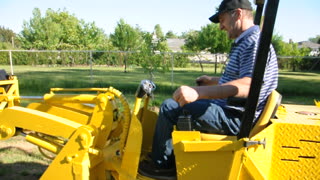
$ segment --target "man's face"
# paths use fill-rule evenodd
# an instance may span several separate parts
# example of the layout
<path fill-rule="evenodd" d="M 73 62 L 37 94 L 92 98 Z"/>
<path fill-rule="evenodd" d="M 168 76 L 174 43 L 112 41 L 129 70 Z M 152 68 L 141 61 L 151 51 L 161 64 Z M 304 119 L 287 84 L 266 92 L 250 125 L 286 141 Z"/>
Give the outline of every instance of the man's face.
<path fill-rule="evenodd" d="M 237 13 L 234 9 L 233 11 L 229 12 L 225 12 L 219 15 L 220 28 L 221 30 L 225 30 L 227 33 L 229 38 L 232 39 L 236 39 L 238 37 L 238 33 L 239 29 L 237 21 Z"/>

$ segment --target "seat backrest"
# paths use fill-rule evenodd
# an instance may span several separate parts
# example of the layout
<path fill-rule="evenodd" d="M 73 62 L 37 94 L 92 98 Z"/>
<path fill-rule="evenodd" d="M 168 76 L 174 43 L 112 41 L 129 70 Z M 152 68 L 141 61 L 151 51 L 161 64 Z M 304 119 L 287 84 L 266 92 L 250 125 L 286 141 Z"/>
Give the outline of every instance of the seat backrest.
<path fill-rule="evenodd" d="M 3 80 L 8 80 L 8 76 L 5 70 L 4 69 L 0 69 L 0 81 Z M 2 87 L 6 90 L 4 91 L 8 91 L 11 85 L 0 85 L 0 87 Z"/>
<path fill-rule="evenodd" d="M 269 96 L 266 103 L 265 107 L 256 123 L 250 132 L 249 138 L 250 137 L 251 138 L 252 137 L 258 133 L 266 127 L 270 121 L 271 118 L 274 118 L 278 108 L 280 105 L 282 97 L 276 90 L 273 90 Z M 228 140 L 235 141 L 237 138 L 237 136 L 230 136 L 226 135 L 214 134 L 201 133 L 201 140 L 206 141 L 210 141 L 215 140 L 213 141 L 224 140 Z"/>
<path fill-rule="evenodd" d="M 250 137 L 252 137 L 265 128 L 268 124 L 270 120 L 270 119 L 274 117 L 279 106 L 281 102 L 282 96 L 275 90 L 273 90 L 269 96 L 266 103 L 265 107 L 256 123 L 250 132 L 249 138 Z"/>
<path fill-rule="evenodd" d="M 4 69 L 0 69 L 0 80 L 7 80 L 8 78 L 8 76 L 5 70 Z"/>

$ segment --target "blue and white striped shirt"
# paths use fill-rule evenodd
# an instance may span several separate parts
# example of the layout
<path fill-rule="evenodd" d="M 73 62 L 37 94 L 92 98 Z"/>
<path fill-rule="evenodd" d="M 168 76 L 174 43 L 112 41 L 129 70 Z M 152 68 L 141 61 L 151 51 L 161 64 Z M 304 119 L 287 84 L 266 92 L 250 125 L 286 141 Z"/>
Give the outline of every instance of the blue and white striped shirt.
<path fill-rule="evenodd" d="M 229 61 L 224 72 L 219 81 L 219 85 L 220 84 L 239 79 L 245 77 L 252 77 L 258 46 L 260 34 L 259 26 L 253 26 L 244 32 L 236 39 L 229 55 Z M 276 54 L 271 44 L 268 59 L 268 63 L 266 66 L 263 84 L 260 92 L 258 104 L 255 116 L 256 120 L 260 114 L 265 106 L 268 95 L 275 89 L 277 88 L 278 80 L 278 66 Z M 244 111 L 244 107 L 236 106 L 231 106 L 227 105 L 227 99 L 217 99 L 213 101 L 223 107 L 235 109 L 239 110 Z"/>

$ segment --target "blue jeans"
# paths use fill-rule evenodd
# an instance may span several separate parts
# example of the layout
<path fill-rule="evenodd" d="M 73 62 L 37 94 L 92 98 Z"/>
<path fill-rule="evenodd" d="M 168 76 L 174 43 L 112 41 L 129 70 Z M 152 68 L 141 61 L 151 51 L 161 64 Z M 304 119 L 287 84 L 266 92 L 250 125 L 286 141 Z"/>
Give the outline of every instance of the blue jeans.
<path fill-rule="evenodd" d="M 187 112 L 192 117 L 194 129 L 202 132 L 220 134 L 233 135 L 237 135 L 239 131 L 240 127 L 240 119 L 242 115 L 242 112 L 230 109 L 224 108 L 216 104 L 214 104 L 212 100 L 205 99 L 197 101 L 187 104 L 181 108 L 178 103 L 172 99 L 168 99 L 163 102 L 160 108 L 159 114 L 155 129 L 155 133 L 153 138 L 152 153 L 152 159 L 159 167 L 164 168 L 171 168 L 175 166 L 173 151 L 172 138 L 173 126 L 177 124 L 178 118 L 183 112 Z"/>

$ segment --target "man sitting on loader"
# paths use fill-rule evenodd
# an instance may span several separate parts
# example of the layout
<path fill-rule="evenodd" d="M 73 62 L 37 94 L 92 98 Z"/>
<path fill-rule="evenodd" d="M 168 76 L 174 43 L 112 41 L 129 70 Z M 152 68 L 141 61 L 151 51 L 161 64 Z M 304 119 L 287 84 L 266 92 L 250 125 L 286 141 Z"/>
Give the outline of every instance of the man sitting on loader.
<path fill-rule="evenodd" d="M 238 135 L 240 128 L 242 115 L 244 111 L 243 104 L 229 103 L 230 97 L 243 98 L 248 97 L 256 56 L 260 34 L 260 27 L 254 24 L 251 3 L 247 0 L 223 0 L 220 5 L 217 12 L 208 19 L 214 23 L 220 23 L 220 29 L 226 31 L 230 39 L 235 39 L 229 55 L 229 62 L 223 74 L 220 78 L 207 76 L 205 75 L 197 78 L 196 81 L 199 86 L 180 86 L 174 93 L 172 99 L 168 99 L 161 105 L 153 139 L 151 159 L 142 161 L 139 166 L 139 173 L 146 176 L 158 179 L 175 179 L 176 173 L 171 134 L 179 116 L 185 113 L 191 116 L 193 129 L 206 133 L 210 133 L 232 135 Z M 278 70 L 276 54 L 271 45 L 264 77 L 264 82 L 261 89 L 255 117 L 257 119 L 263 109 L 269 94 L 277 87 L 278 77 Z"/>

